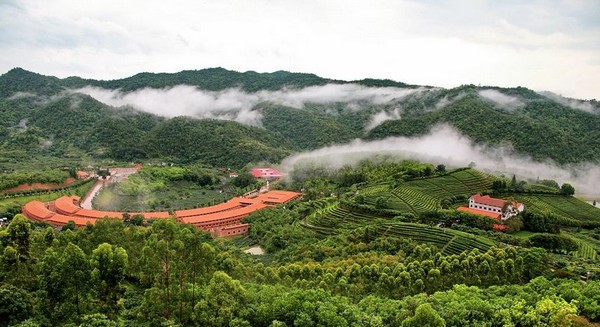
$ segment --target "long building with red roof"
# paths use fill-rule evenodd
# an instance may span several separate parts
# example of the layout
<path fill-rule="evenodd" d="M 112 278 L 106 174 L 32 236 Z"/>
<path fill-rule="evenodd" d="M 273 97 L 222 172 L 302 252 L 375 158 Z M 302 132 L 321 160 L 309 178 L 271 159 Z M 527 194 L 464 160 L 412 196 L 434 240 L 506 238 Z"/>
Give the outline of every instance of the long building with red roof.
<path fill-rule="evenodd" d="M 512 202 L 501 199 L 493 198 L 488 195 L 483 195 L 475 194 L 469 198 L 469 209 L 475 209 L 480 210 L 492 213 L 499 215 L 501 220 L 506 220 L 516 215 L 524 210 L 524 203 Z"/>
<path fill-rule="evenodd" d="M 241 223 L 242 219 L 254 212 L 265 208 L 289 202 L 301 197 L 300 193 L 285 191 L 270 191 L 251 198 L 235 197 L 228 201 L 214 206 L 185 210 L 176 210 L 172 216 L 178 221 L 184 223 L 189 223 L 216 236 L 232 236 L 246 233 L 248 229 L 248 224 Z M 70 221 L 74 222 L 76 226 L 80 227 L 95 223 L 97 220 L 106 218 L 121 219 L 125 216 L 125 212 L 114 212 L 83 209 L 79 204 L 80 198 L 76 196 L 64 196 L 51 202 L 45 203 L 38 201 L 32 201 L 26 204 L 22 209 L 24 215 L 33 221 L 46 222 L 54 226 L 63 226 Z M 168 212 L 127 212 L 128 216 L 142 215 L 145 220 L 162 219 L 172 217 Z"/>

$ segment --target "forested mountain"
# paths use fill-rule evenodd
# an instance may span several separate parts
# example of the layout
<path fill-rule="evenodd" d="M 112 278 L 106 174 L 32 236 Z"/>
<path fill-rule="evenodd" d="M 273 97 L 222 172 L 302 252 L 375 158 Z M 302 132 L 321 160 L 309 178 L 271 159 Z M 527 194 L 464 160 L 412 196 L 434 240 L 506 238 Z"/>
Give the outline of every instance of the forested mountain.
<path fill-rule="evenodd" d="M 480 87 L 467 85 L 452 89 L 418 87 L 388 80 L 365 79 L 351 82 L 326 79 L 314 75 L 280 71 L 272 73 L 236 72 L 218 68 L 172 73 L 142 73 L 123 79 L 107 81 L 92 80 L 73 77 L 62 79 L 41 75 L 16 68 L 0 76 L 0 148 L 5 153 L 24 151 L 29 155 L 44 154 L 61 157 L 75 157 L 83 155 L 120 160 L 140 160 L 165 157 L 182 162 L 203 161 L 212 165 L 242 166 L 251 161 L 269 160 L 277 161 L 292 152 L 352 141 L 356 138 L 378 139 L 393 136 L 416 136 L 428 133 L 432 127 L 441 123 L 450 124 L 477 143 L 490 145 L 509 144 L 518 152 L 540 160 L 551 159 L 560 163 L 571 163 L 583 161 L 600 161 L 600 113 L 597 101 L 583 101 L 539 93 L 523 88 Z M 112 106 L 75 90 L 91 86 L 125 95 L 137 90 L 167 90 L 181 85 L 192 86 L 206 97 L 215 103 L 196 110 L 211 110 L 215 106 L 220 106 L 218 114 L 207 115 L 195 114 L 195 102 L 188 103 L 190 118 L 170 118 L 157 116 L 143 111 L 143 106 Z M 245 110 L 257 118 L 251 126 L 241 124 L 226 111 L 230 102 L 232 112 Z M 168 115 L 178 98 L 167 99 L 163 112 Z M 222 102 L 218 102 L 226 90 L 234 90 Z M 247 99 L 252 99 L 253 103 L 243 104 Z"/>

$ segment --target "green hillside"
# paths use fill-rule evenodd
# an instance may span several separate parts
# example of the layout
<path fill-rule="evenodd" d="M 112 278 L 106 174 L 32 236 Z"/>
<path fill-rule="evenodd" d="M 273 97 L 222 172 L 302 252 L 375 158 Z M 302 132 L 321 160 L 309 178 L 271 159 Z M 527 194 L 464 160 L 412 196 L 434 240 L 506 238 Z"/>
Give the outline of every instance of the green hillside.
<path fill-rule="evenodd" d="M 530 97 L 524 99 L 524 105 L 519 108 L 507 110 L 481 98 L 476 94 L 478 87 L 462 87 L 462 98 L 436 111 L 414 110 L 404 115 L 401 120 L 393 120 L 385 122 L 371 131 L 367 138 L 378 139 L 390 136 L 414 136 L 426 134 L 432 126 L 442 123 L 450 124 L 477 143 L 491 145 L 510 143 L 516 151 L 530 155 L 535 159 L 541 160 L 549 158 L 561 163 L 571 163 L 589 160 L 598 161 L 600 156 L 597 150 L 600 146 L 600 130 L 594 126 L 600 126 L 600 115 L 572 109 L 542 96 L 526 94 Z M 506 94 L 509 89 L 502 89 Z"/>

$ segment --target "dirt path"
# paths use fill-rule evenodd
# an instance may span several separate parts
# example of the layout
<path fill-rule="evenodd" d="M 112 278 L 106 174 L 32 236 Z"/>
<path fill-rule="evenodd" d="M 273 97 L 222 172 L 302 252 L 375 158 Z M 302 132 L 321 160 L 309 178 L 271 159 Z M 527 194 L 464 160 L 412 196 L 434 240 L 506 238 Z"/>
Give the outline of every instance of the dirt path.
<path fill-rule="evenodd" d="M 92 205 L 92 200 L 105 184 L 122 182 L 124 180 L 128 178 L 128 176 L 137 172 L 137 170 L 127 169 L 114 168 L 113 173 L 104 180 L 99 179 L 97 183 L 93 187 L 84 197 L 80 204 L 82 208 L 87 209 L 93 210 Z"/>
<path fill-rule="evenodd" d="M 104 186 L 105 180 L 103 180 L 99 179 L 92 188 L 84 197 L 80 204 L 82 208 L 92 210 L 92 200 L 96 195 L 102 188 Z"/>

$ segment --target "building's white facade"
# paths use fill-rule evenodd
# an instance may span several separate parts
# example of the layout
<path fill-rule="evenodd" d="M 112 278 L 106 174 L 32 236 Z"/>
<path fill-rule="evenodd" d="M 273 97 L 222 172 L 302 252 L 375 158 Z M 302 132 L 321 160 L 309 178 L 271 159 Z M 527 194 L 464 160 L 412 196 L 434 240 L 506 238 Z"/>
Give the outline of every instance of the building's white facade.
<path fill-rule="evenodd" d="M 518 214 L 524 210 L 524 206 L 522 203 L 514 202 L 510 202 L 500 199 L 492 198 L 488 196 L 482 196 L 477 194 L 470 197 L 469 202 L 469 208 L 487 211 L 487 212 L 496 213 L 500 216 L 503 221 L 508 219 Z"/>

